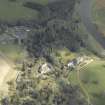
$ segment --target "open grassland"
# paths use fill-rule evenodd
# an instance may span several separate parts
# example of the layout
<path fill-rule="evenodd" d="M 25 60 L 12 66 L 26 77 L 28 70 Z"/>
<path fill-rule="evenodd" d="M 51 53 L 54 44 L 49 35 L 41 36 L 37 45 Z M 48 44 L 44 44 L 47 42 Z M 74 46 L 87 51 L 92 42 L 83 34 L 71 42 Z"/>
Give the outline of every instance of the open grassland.
<path fill-rule="evenodd" d="M 66 48 L 63 48 L 58 50 L 57 49 L 56 54 L 57 58 L 62 61 L 62 63 L 66 64 L 71 60 L 75 58 L 76 54 L 77 53 L 73 53 Z"/>
<path fill-rule="evenodd" d="M 104 105 L 105 103 L 105 99 L 104 101 L 105 97 L 105 61 L 96 61 L 91 64 L 85 69 L 81 71 L 81 79 L 83 82 L 83 83 L 89 94 L 92 102 L 96 105 Z"/>
<path fill-rule="evenodd" d="M 4 55 L 6 57 L 16 62 L 16 61 L 20 61 L 26 56 L 26 52 L 22 47 L 18 47 L 20 46 L 13 44 L 15 45 L 11 44 L 7 44 L 9 45 L 0 45 L 0 53 L 1 51 Z"/>
<path fill-rule="evenodd" d="M 0 0 L 0 20 L 3 21 L 16 21 L 20 19 L 23 19 L 28 20 L 33 19 L 37 17 L 37 11 L 24 7 L 23 4 L 27 1 L 31 1 L 36 2 L 42 4 L 46 4 L 47 2 L 47 0 L 13 0 L 15 1 L 9 0 Z"/>
<path fill-rule="evenodd" d="M 92 9 L 94 23 L 97 25 L 98 25 L 99 30 L 101 30 L 105 35 L 105 23 L 104 25 L 105 21 L 105 0 L 93 0 L 93 11 Z"/>
<path fill-rule="evenodd" d="M 89 65 L 84 68 L 80 70 L 80 79 L 82 82 L 82 84 L 87 92 L 89 96 L 91 103 L 93 103 L 95 105 L 105 105 L 105 61 L 95 60 L 97 61 L 93 61 L 95 62 L 89 64 Z M 76 71 L 73 71 L 70 76 L 70 80 L 73 85 L 79 85 L 79 82 L 77 78 Z"/>

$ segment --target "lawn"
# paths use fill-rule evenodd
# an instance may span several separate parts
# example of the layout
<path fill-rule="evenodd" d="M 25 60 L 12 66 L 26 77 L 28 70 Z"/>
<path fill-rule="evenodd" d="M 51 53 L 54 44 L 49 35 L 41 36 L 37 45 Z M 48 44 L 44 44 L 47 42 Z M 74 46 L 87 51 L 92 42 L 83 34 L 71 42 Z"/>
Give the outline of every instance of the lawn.
<path fill-rule="evenodd" d="M 96 61 L 91 64 L 85 69 L 81 71 L 81 80 L 82 80 L 85 87 L 88 91 L 89 95 L 90 95 L 91 99 L 92 102 L 96 104 L 94 105 L 105 105 L 105 61 Z"/>
<path fill-rule="evenodd" d="M 95 105 L 105 105 L 105 61 L 102 61 L 99 60 L 95 61 L 87 66 L 87 67 L 82 70 L 81 70 L 80 74 L 80 78 L 85 89 L 89 95 L 90 99 L 91 102 Z M 72 73 L 70 75 L 70 80 L 73 85 L 79 85 L 78 82 L 78 80 L 76 76 L 76 71 L 72 71 Z"/>
<path fill-rule="evenodd" d="M 37 11 L 24 7 L 23 4 L 24 3 L 27 1 L 31 1 L 39 3 L 45 5 L 46 4 L 48 0 L 17 0 L 13 2 L 9 0 L 0 0 L 0 20 L 7 21 L 16 21 L 20 19 L 27 19 L 27 20 L 36 18 L 38 13 Z"/>

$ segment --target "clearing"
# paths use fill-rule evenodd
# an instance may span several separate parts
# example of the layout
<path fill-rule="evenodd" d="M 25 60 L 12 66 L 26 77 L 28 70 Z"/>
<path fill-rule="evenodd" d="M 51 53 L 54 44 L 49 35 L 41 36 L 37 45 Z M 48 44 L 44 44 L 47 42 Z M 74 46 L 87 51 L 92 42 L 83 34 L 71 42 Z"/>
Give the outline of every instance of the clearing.
<path fill-rule="evenodd" d="M 17 73 L 18 72 L 13 69 L 15 66 L 16 65 L 12 64 L 14 63 L 6 59 L 1 55 L 3 54 L 0 54 L 0 94 L 4 95 L 8 94 L 8 87 L 7 82 L 11 80 L 16 78 Z"/>

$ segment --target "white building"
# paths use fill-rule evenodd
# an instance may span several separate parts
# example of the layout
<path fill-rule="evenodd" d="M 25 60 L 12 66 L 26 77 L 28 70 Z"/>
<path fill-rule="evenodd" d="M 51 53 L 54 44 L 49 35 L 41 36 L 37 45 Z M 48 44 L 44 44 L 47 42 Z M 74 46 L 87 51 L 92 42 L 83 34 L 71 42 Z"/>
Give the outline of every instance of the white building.
<path fill-rule="evenodd" d="M 53 69 L 52 65 L 48 63 L 45 63 L 40 67 L 39 71 L 42 75 L 43 74 L 49 73 L 53 71 Z"/>
<path fill-rule="evenodd" d="M 78 57 L 74 59 L 67 64 L 68 67 L 71 68 L 75 68 L 75 67 L 83 62 L 84 62 L 84 57 Z"/>
<path fill-rule="evenodd" d="M 75 68 L 75 64 L 72 60 L 71 62 L 69 62 L 67 66 L 70 68 Z"/>
<path fill-rule="evenodd" d="M 84 61 L 84 57 L 79 57 L 75 60 L 77 60 L 77 65 L 78 65 Z"/>

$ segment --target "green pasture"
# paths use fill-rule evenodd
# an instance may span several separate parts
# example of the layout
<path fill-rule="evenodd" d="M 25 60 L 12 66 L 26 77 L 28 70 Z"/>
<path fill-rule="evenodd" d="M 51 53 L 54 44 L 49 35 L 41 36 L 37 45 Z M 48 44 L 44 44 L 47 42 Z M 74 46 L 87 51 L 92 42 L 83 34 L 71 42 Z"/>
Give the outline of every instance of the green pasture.
<path fill-rule="evenodd" d="M 8 0 L 0 0 L 0 20 L 3 21 L 16 21 L 20 19 L 23 19 L 28 20 L 36 18 L 38 13 L 37 11 L 24 7 L 23 4 L 27 1 L 31 1 L 39 3 L 45 5 L 46 4 L 48 0 L 14 0 L 16 1 Z"/>
<path fill-rule="evenodd" d="M 81 69 L 80 74 L 80 79 L 82 83 L 82 84 L 87 92 L 90 98 L 91 103 L 93 103 L 93 105 L 105 105 L 105 61 L 97 60 L 99 61 L 94 61 L 94 62 L 90 64 L 86 67 L 83 69 Z M 69 81 L 70 80 L 72 85 L 78 85 L 79 87 L 79 82 L 77 78 L 77 73 L 76 71 L 72 71 L 70 75 Z"/>

